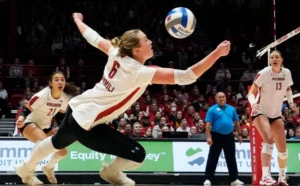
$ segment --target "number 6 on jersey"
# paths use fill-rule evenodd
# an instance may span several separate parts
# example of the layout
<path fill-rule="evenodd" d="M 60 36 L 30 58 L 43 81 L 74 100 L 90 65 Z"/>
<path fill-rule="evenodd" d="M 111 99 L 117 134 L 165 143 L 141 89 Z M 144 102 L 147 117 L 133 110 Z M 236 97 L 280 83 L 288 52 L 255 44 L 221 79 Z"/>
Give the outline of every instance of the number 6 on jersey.
<path fill-rule="evenodd" d="M 108 76 L 111 80 L 115 75 L 117 73 L 118 69 L 120 66 L 119 62 L 118 61 L 114 61 L 112 68 L 108 75 Z"/>

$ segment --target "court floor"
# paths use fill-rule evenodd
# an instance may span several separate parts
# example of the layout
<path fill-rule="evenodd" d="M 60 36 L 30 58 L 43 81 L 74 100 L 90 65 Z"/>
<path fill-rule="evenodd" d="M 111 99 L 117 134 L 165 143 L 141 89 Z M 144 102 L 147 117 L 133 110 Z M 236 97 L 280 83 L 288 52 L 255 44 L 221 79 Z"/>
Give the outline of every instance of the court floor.
<path fill-rule="evenodd" d="M 111 186 L 113 185 L 105 184 L 59 184 L 56 186 L 69 186 L 67 185 L 71 186 L 73 185 L 84 186 L 94 186 L 98 185 L 103 186 Z M 175 186 L 175 184 L 166 185 L 156 184 L 138 184 L 135 186 Z M 200 186 L 198 185 L 186 185 L 176 184 L 176 186 Z M 217 186 L 230 186 L 228 185 L 214 185 Z M 25 186 L 23 185 L 14 185 L 17 186 Z M 246 186 L 252 186 L 250 185 L 243 185 Z M 8 186 L 8 184 L 4 185 L 7 186 Z M 49 186 L 51 186 L 50 183 Z M 44 184 L 47 185 L 49 184 Z M 2 186 L 1 184 L 0 186 Z M 212 186 L 214 186 L 213 184 Z M 290 186 L 292 186 L 291 184 Z"/>
<path fill-rule="evenodd" d="M 74 185 L 79 186 L 98 186 L 96 185 L 103 186 L 111 186 L 113 185 L 105 184 L 57 184 L 57 186 L 70 186 Z M 175 184 L 164 185 L 160 184 L 138 184 L 135 186 L 175 186 Z M 200 186 L 198 185 L 186 185 L 176 184 L 176 186 Z M 0 184 L 0 186 L 7 186 L 11 184 L 9 184 Z M 13 185 L 16 186 L 25 186 L 23 185 L 19 184 L 17 185 Z M 218 186 L 230 186 L 228 185 L 215 185 Z M 46 185 L 52 186 L 51 184 L 43 184 Z M 252 186 L 250 185 L 243 185 L 246 186 Z M 214 186 L 213 184 L 212 186 Z"/>

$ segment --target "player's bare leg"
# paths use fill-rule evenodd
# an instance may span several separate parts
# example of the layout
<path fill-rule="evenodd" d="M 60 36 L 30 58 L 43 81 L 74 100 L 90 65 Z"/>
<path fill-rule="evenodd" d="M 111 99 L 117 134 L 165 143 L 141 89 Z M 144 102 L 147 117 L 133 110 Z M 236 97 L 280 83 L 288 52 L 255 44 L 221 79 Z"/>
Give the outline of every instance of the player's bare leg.
<path fill-rule="evenodd" d="M 270 166 L 273 150 L 273 138 L 270 124 L 268 118 L 264 115 L 260 115 L 256 117 L 253 122 L 254 123 L 262 138 L 264 143 L 262 149 L 261 155 L 262 171 L 262 177 L 260 181 L 260 184 L 263 185 L 274 185 L 277 183 L 270 175 Z"/>
<path fill-rule="evenodd" d="M 34 123 L 30 123 L 32 124 L 27 125 L 23 132 L 23 136 L 27 138 L 27 139 L 33 143 L 35 143 L 34 147 L 33 147 L 32 151 L 34 151 L 36 146 L 39 142 L 47 137 L 47 136 L 43 130 L 37 125 Z M 35 185 L 42 185 L 43 183 L 43 182 L 39 180 L 35 175 L 33 180 Z M 17 170 L 19 167 L 19 173 L 20 171 L 22 175 L 22 170 L 26 170 L 26 167 L 22 167 L 21 165 L 17 166 L 16 167 Z M 25 182 L 31 182 L 28 178 L 27 181 Z M 23 179 L 22 177 L 22 180 L 26 180 L 26 179 Z M 31 170 L 28 172 L 32 172 Z M 20 174 L 19 176 L 21 177 Z M 28 184 L 30 183 L 27 183 Z"/>
<path fill-rule="evenodd" d="M 50 160 L 47 165 L 45 165 L 42 169 L 43 173 L 47 176 L 48 181 L 53 184 L 57 184 L 57 180 L 55 176 L 55 170 L 54 172 L 55 166 L 58 162 L 59 161 L 65 157 L 66 157 L 67 153 L 67 149 L 65 148 L 53 154 Z M 56 133 L 54 132 L 56 131 L 52 130 L 48 133 L 47 132 L 47 136 L 51 136 Z"/>
<path fill-rule="evenodd" d="M 278 152 L 278 157 L 279 173 L 278 184 L 281 185 L 285 186 L 288 185 L 286 179 L 286 169 L 288 157 L 288 154 L 286 146 L 286 141 L 284 129 L 284 125 L 282 119 L 279 119 L 272 122 L 271 127 L 275 142 Z"/>

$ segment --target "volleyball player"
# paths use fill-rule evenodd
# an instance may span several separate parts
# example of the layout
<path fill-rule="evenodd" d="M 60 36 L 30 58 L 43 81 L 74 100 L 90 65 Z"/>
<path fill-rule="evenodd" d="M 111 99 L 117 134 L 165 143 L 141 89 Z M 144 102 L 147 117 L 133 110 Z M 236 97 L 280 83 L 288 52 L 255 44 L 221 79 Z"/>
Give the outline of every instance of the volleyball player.
<path fill-rule="evenodd" d="M 281 109 L 285 95 L 291 108 L 298 116 L 299 112 L 293 102 L 291 86 L 293 85 L 293 82 L 290 70 L 283 68 L 282 64 L 283 60 L 282 55 L 279 51 L 273 51 L 270 55 L 269 59 L 271 66 L 266 67 L 258 73 L 249 92 L 248 99 L 252 107 L 252 120 L 260 134 L 264 142 L 261 153 L 262 169 L 262 177 L 260 181 L 260 185 L 273 185 L 277 182 L 270 176 L 269 169 L 272 157 L 273 149 L 273 142 L 275 142 L 278 152 L 279 175 L 278 182 L 279 185 L 287 185 L 285 170 L 287 164 L 288 154 L 286 144 L 284 124 L 281 117 Z M 258 99 L 254 98 L 257 91 L 258 93 Z"/>
<path fill-rule="evenodd" d="M 17 119 L 16 124 L 23 136 L 33 143 L 36 143 L 54 134 L 55 133 L 51 126 L 52 120 L 58 113 L 65 113 L 68 105 L 69 97 L 75 91 L 75 87 L 69 84 L 66 84 L 65 78 L 62 72 L 54 72 L 49 79 L 49 86 L 37 93 L 30 99 L 29 103 L 25 106 L 20 114 Z M 67 150 L 63 148 L 53 154 L 50 160 L 47 165 L 42 168 L 50 183 L 56 184 L 57 182 L 54 173 L 54 168 L 56 163 L 67 155 Z M 37 184 L 44 184 L 36 178 L 35 178 Z"/>
<path fill-rule="evenodd" d="M 99 49 L 109 56 L 105 67 L 102 79 L 94 88 L 86 91 L 82 94 L 73 98 L 69 103 L 69 107 L 67 111 L 64 119 L 57 133 L 53 136 L 47 138 L 38 144 L 30 159 L 15 167 L 17 174 L 22 178 L 23 182 L 32 185 L 34 184 L 33 171 L 38 163 L 50 154 L 68 146 L 77 140 L 86 147 L 98 152 L 115 155 L 116 157 L 109 165 L 105 165 L 100 171 L 100 176 L 109 183 L 120 186 L 134 186 L 135 182 L 127 177 L 122 171 L 135 169 L 141 166 L 145 158 L 146 153 L 145 150 L 139 143 L 105 124 L 116 118 L 130 107 L 143 93 L 149 84 L 175 84 L 184 85 L 193 83 L 221 57 L 227 55 L 230 50 L 230 41 L 223 41 L 215 50 L 202 60 L 186 70 L 177 70 L 168 68 L 150 67 L 144 66 L 144 63 L 153 56 L 152 43 L 142 31 L 137 29 L 125 32 L 120 39 L 116 38 L 110 41 L 103 38 L 88 26 L 82 22 L 83 18 L 82 14 L 74 12 L 73 16 L 75 23 L 85 39 L 93 46 Z"/>

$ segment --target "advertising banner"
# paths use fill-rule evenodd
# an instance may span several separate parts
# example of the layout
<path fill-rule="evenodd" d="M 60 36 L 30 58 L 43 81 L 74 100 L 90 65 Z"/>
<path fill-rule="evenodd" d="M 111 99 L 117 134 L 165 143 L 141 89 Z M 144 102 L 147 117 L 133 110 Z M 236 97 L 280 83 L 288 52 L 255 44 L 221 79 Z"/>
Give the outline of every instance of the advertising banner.
<path fill-rule="evenodd" d="M 174 166 L 174 172 L 205 172 L 205 169 L 207 162 L 209 150 L 209 147 L 206 142 L 173 142 Z M 236 143 L 236 159 L 239 172 L 251 173 L 251 156 L 250 147 L 249 143 L 241 143 L 243 144 Z M 228 172 L 227 166 L 225 158 L 224 152 L 222 151 L 218 162 L 216 172 Z M 272 172 L 278 172 L 277 151 L 275 147 L 273 154 L 272 161 Z"/>
<path fill-rule="evenodd" d="M 102 162 L 109 163 L 115 158 L 115 156 L 102 153 L 95 152 L 83 146 L 79 143 L 73 143 L 68 149 L 68 156 L 59 162 L 59 166 L 58 171 L 98 171 L 102 166 Z M 173 149 L 172 142 L 140 142 L 146 150 L 146 158 L 143 165 L 139 168 L 134 171 L 145 172 L 152 171 L 150 172 L 161 171 L 171 172 L 174 170 L 173 165 Z"/>
<path fill-rule="evenodd" d="M 300 173 L 300 150 L 299 143 L 289 143 L 287 144 L 288 152 L 288 157 L 287 172 L 292 173 Z"/>
<path fill-rule="evenodd" d="M 18 164 L 30 157 L 32 149 L 34 145 L 34 144 L 29 141 L 19 140 L 5 141 L 7 140 L 1 140 L 0 143 L 0 171 L 8 171 L 6 172 L 14 171 L 14 165 Z M 37 171 L 40 171 L 42 166 L 46 165 L 48 161 L 49 161 L 51 156 L 49 156 L 38 164 Z M 57 170 L 57 166 L 56 165 L 55 170 Z"/>
<path fill-rule="evenodd" d="M 157 141 L 142 141 L 140 142 L 146 151 L 146 158 L 143 165 L 133 172 L 204 172 L 206 165 L 209 151 L 209 147 L 206 142 L 196 142 L 198 141 L 185 142 Z M 74 143 L 68 147 L 68 155 L 62 161 L 61 159 L 55 169 L 56 171 L 67 172 L 77 171 L 81 172 L 98 171 L 102 166 L 102 162 L 109 163 L 116 157 L 102 153 L 95 152 L 83 146 L 79 143 Z M 0 140 L 0 172 L 10 172 L 14 171 L 13 166 L 29 158 L 34 144 L 28 141 L 22 140 Z M 241 144 L 236 143 L 236 159 L 239 172 L 246 173 L 252 173 L 251 168 L 251 161 L 250 142 L 245 142 Z M 300 173 L 300 152 L 299 143 L 288 143 L 288 152 L 289 156 L 287 170 L 288 173 Z M 227 172 L 227 166 L 224 154 L 222 151 L 217 166 L 216 172 Z M 274 148 L 271 166 L 272 173 L 278 172 L 277 155 L 277 149 Z M 42 161 L 38 166 L 37 172 L 41 170 L 41 166 L 45 165 L 49 161 L 51 154 L 47 159 Z"/>

